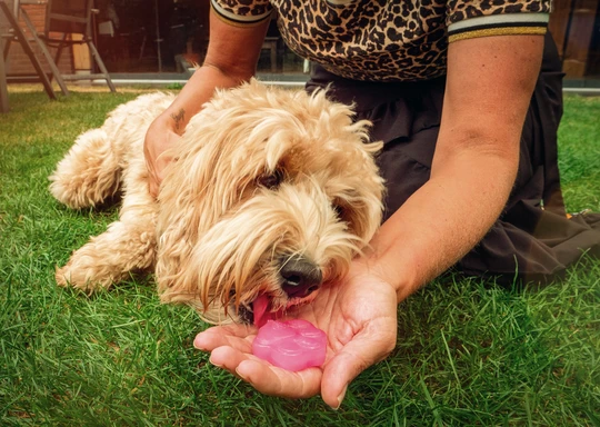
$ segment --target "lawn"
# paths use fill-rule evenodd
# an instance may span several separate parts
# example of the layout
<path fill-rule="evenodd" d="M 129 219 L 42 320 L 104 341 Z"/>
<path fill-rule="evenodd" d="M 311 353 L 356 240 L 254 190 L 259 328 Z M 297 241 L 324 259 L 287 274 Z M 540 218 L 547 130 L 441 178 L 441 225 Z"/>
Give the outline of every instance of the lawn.
<path fill-rule="evenodd" d="M 193 336 L 205 326 L 189 307 L 160 305 L 151 278 L 134 278 L 110 291 L 88 296 L 54 285 L 54 267 L 65 262 L 72 251 L 116 218 L 116 210 L 74 212 L 62 207 L 49 195 L 47 177 L 79 133 L 102 123 L 107 111 L 137 95 L 135 91 L 112 94 L 73 91 L 71 96 L 52 103 L 38 90 L 10 92 L 11 112 L 0 116 L 0 426 L 161 426 L 184 425 L 207 426 L 257 425 L 356 426 L 538 425 L 551 426 L 600 426 L 600 260 L 585 260 L 570 270 L 566 278 L 542 289 L 507 290 L 485 281 L 446 274 L 399 306 L 399 335 L 396 349 L 387 360 L 365 371 L 349 388 L 345 402 L 337 412 L 330 409 L 317 397 L 300 402 L 259 395 L 250 387 L 209 364 L 207 355 L 192 349 Z M 600 209 L 600 98 L 567 97 L 560 135 L 561 168 L 569 210 Z"/>

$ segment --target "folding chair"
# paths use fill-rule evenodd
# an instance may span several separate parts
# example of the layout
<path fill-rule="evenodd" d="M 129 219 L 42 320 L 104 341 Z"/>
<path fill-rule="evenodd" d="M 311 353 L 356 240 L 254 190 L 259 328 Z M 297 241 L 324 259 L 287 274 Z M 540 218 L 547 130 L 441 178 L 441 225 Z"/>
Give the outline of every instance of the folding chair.
<path fill-rule="evenodd" d="M 116 92 L 115 87 L 95 45 L 92 38 L 92 6 L 93 0 L 47 0 L 47 7 L 45 32 L 40 36 L 47 46 L 57 47 L 56 55 L 53 62 L 58 63 L 64 47 L 77 44 L 87 45 L 94 61 L 101 73 L 95 73 L 83 75 L 60 75 L 63 79 L 68 81 L 75 80 L 91 80 L 98 79 L 105 80 L 111 91 Z M 77 34 L 81 36 L 81 39 L 73 39 L 72 34 Z"/>
<path fill-rule="evenodd" d="M 12 41 L 19 43 L 32 64 L 46 92 L 51 99 L 57 99 L 49 79 L 42 67 L 41 63 L 36 56 L 25 34 L 19 24 L 19 16 L 20 6 L 18 0 L 0 0 L 0 112 L 7 112 L 9 108 L 7 86 L 7 59 Z M 58 70 L 49 56 L 50 60 L 49 64 L 53 74 L 58 77 L 57 82 L 64 85 L 60 79 Z"/>

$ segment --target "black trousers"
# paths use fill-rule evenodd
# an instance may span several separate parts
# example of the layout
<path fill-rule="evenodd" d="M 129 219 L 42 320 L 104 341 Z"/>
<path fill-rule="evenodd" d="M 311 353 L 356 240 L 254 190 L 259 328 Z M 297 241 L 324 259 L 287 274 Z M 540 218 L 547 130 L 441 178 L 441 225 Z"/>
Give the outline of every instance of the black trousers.
<path fill-rule="evenodd" d="M 543 62 L 524 125 L 521 140 L 519 169 L 513 191 L 501 216 L 481 242 L 458 263 L 457 267 L 469 275 L 497 277 L 501 282 L 511 282 L 516 278 L 521 281 L 545 281 L 560 275 L 586 251 L 592 255 L 600 256 L 600 214 L 589 214 L 567 219 L 560 184 L 560 176 L 557 161 L 557 132 L 562 114 L 562 72 L 557 50 L 551 36 L 546 34 Z M 338 77 L 316 66 L 306 87 L 308 91 L 328 86 L 331 99 L 349 104 L 354 103 L 358 119 L 367 119 L 373 122 L 371 140 L 384 140 L 385 145 L 378 158 L 380 172 L 386 181 L 387 189 L 384 219 L 388 218 L 420 187 L 429 179 L 431 164 L 439 131 L 446 77 L 420 82 L 380 83 L 355 81 Z"/>

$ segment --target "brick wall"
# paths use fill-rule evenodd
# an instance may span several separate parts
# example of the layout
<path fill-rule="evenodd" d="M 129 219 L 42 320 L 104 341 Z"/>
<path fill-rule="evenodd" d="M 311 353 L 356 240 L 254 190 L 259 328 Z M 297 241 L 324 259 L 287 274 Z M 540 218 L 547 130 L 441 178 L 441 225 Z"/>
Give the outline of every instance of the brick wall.
<path fill-rule="evenodd" d="M 9 54 L 7 75 L 32 75 L 36 73 L 30 61 L 18 42 L 12 42 Z M 33 24 L 39 32 L 43 32 L 45 23 L 45 5 L 23 5 Z M 70 47 L 65 47 L 62 52 L 58 66 L 61 72 L 70 75 L 73 71 L 72 51 Z M 50 73 L 48 65 L 37 43 L 30 41 L 31 47 L 45 70 Z M 32 38 L 22 19 L 20 19 L 20 25 L 28 38 Z M 48 48 L 54 58 L 56 50 L 55 48 Z"/>

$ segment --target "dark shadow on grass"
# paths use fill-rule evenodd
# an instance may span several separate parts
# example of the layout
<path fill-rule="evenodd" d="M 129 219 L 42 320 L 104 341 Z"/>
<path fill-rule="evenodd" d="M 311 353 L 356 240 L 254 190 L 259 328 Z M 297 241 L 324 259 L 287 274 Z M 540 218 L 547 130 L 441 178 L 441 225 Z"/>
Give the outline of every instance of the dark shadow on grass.
<path fill-rule="evenodd" d="M 79 209 L 73 209 L 54 199 L 56 204 L 57 210 L 67 212 L 73 212 L 81 214 L 88 213 L 101 215 L 106 216 L 113 214 L 120 209 L 122 197 L 122 192 L 118 190 L 118 192 L 92 207 L 83 208 Z"/>

